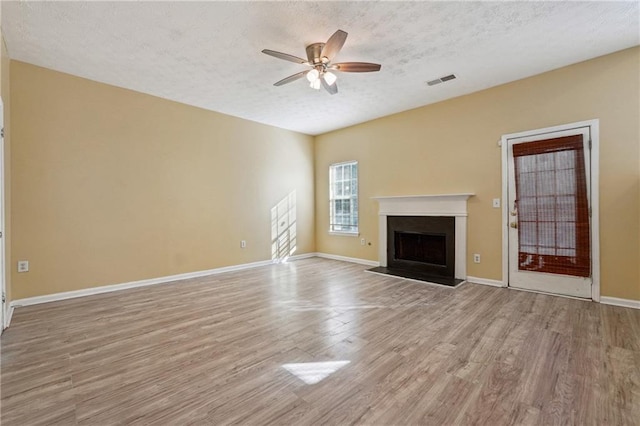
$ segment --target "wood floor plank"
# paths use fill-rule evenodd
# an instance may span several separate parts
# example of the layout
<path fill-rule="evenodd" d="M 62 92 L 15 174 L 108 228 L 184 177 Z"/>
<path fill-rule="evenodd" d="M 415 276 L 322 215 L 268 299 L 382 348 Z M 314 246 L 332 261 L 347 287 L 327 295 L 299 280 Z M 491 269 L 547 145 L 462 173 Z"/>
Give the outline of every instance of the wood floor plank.
<path fill-rule="evenodd" d="M 0 404 L 2 425 L 88 425 L 143 424 L 147 425 L 316 424 L 424 424 L 535 425 L 540 424 L 635 425 L 640 417 L 640 310 L 465 283 L 454 289 L 368 273 L 357 264 L 314 258 L 288 263 L 16 309 L 11 326 L 0 338 Z"/>

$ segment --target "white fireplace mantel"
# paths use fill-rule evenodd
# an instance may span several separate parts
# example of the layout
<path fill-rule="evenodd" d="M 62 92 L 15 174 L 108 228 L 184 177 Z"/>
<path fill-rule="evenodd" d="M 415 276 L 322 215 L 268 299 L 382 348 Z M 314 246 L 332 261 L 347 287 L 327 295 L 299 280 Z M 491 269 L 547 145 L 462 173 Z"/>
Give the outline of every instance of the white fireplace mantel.
<path fill-rule="evenodd" d="M 466 254 L 467 220 L 467 199 L 475 194 L 471 193 L 459 193 L 457 194 L 419 195 L 397 196 L 383 196 L 371 197 L 379 202 L 379 261 L 381 266 L 387 266 L 387 216 L 444 216 L 455 217 L 455 278 L 466 279 Z"/>

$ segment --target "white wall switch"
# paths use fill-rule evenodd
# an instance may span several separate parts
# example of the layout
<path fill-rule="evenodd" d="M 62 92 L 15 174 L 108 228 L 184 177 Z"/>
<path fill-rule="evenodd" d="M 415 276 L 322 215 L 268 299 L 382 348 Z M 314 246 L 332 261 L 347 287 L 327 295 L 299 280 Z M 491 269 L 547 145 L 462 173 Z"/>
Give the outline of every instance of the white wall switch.
<path fill-rule="evenodd" d="M 25 260 L 21 261 L 18 261 L 17 265 L 18 269 L 17 271 L 20 273 L 23 272 L 28 272 L 29 270 L 29 262 Z"/>
<path fill-rule="evenodd" d="M 245 240 L 241 240 L 241 242 L 240 247 L 242 248 L 246 248 L 246 242 Z"/>
<path fill-rule="evenodd" d="M 474 263 L 479 263 L 481 262 L 481 258 L 480 254 L 474 254 L 473 257 Z"/>
<path fill-rule="evenodd" d="M 360 244 L 364 246 L 365 244 L 366 246 L 366 242 L 365 238 L 361 238 L 360 243 Z"/>
<path fill-rule="evenodd" d="M 500 208 L 501 204 L 501 202 L 500 198 L 494 198 L 493 201 L 493 207 L 496 208 Z"/>

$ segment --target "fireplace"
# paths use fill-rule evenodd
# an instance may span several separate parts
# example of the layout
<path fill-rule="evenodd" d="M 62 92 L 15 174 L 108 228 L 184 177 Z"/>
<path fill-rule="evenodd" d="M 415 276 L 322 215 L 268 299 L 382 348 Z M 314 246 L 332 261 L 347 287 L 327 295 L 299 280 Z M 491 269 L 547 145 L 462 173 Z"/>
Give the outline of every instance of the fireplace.
<path fill-rule="evenodd" d="M 398 261 L 411 262 L 421 265 L 446 266 L 446 235 L 442 234 L 437 234 L 414 232 L 394 231 L 394 245 L 392 257 L 394 262 Z"/>
<path fill-rule="evenodd" d="M 467 199 L 474 195 L 470 193 L 456 194 L 373 197 L 379 204 L 379 267 L 371 269 L 370 271 L 455 287 L 466 279 L 466 245 Z"/>
<path fill-rule="evenodd" d="M 387 216 L 387 268 L 403 268 L 421 272 L 435 276 L 454 278 L 455 256 L 455 219 L 451 217 L 409 216 Z"/>

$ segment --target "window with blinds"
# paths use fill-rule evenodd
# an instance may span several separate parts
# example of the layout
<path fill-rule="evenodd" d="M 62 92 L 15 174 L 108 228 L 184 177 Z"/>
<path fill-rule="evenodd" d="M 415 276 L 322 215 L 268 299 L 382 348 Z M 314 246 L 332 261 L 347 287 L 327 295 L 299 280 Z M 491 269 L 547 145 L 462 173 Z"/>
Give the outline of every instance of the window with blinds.
<path fill-rule="evenodd" d="M 341 163 L 331 165 L 329 170 L 330 182 L 330 232 L 345 233 L 358 233 L 358 164 L 356 160 L 350 162 Z"/>
<path fill-rule="evenodd" d="M 516 192 L 516 212 L 518 220 L 519 252 L 519 269 L 524 270 L 585 277 L 590 276 L 590 240 L 589 211 L 585 165 L 585 157 L 582 134 L 559 138 L 513 145 L 513 149 Z"/>

